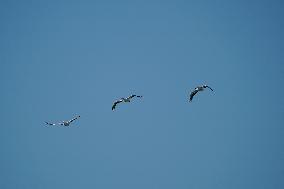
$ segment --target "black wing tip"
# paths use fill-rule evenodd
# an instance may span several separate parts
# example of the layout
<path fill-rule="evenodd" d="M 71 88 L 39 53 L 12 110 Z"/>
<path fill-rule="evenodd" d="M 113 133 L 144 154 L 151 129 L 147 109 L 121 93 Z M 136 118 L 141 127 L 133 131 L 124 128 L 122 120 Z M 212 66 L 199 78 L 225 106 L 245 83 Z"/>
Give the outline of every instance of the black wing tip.
<path fill-rule="evenodd" d="M 112 111 L 116 110 L 115 109 L 115 105 L 116 107 L 115 103 L 112 107 Z"/>
<path fill-rule="evenodd" d="M 56 125 L 54 123 L 50 123 L 45 121 L 46 125 L 51 125 L 49 126 L 54 125 Z"/>
<path fill-rule="evenodd" d="M 203 84 L 204 88 L 208 88 L 212 91 L 214 91 L 211 87 L 207 85 L 204 85 Z"/>
<path fill-rule="evenodd" d="M 211 91 L 214 91 L 211 87 L 207 86 Z"/>

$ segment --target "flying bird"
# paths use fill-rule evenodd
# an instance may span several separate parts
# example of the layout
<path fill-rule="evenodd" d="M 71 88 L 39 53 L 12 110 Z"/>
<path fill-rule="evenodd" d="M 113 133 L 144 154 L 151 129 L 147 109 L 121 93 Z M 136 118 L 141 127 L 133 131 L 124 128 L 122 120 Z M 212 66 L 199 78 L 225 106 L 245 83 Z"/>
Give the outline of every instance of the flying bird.
<path fill-rule="evenodd" d="M 77 116 L 71 119 L 72 120 L 63 121 L 59 123 L 55 124 L 57 123 L 54 123 L 44 122 L 48 125 L 54 126 L 58 124 L 59 125 L 65 126 L 69 126 L 72 122 L 81 117 L 79 116 L 81 115 Z"/>
<path fill-rule="evenodd" d="M 142 98 L 142 96 L 140 95 L 132 95 L 126 98 L 122 97 L 122 98 L 114 102 L 112 106 L 112 110 L 114 110 L 115 109 L 117 104 L 124 102 L 130 102 L 130 100 L 134 97 Z"/>
<path fill-rule="evenodd" d="M 198 86 L 191 92 L 189 101 L 191 102 L 194 96 L 200 91 L 202 91 L 206 88 L 209 88 L 212 92 L 213 90 L 213 89 L 207 85 L 201 85 L 203 86 Z"/>

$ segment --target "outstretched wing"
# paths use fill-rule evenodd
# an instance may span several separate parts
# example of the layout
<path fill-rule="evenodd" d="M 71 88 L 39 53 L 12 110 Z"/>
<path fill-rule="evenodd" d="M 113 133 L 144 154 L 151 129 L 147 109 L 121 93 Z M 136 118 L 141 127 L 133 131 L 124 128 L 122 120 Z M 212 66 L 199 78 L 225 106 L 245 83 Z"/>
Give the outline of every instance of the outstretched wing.
<path fill-rule="evenodd" d="M 76 116 L 76 117 L 68 121 L 70 123 L 74 121 L 79 118 L 80 118 L 80 116 Z"/>
<path fill-rule="evenodd" d="M 127 100 L 129 100 L 136 96 L 136 95 L 133 94 L 128 97 L 127 96 Z"/>
<path fill-rule="evenodd" d="M 112 108 L 113 111 L 115 109 L 117 104 L 123 102 L 123 100 L 118 100 L 114 102 Z"/>
<path fill-rule="evenodd" d="M 190 96 L 190 100 L 188 101 L 192 101 L 193 97 L 198 93 L 198 90 L 196 88 L 195 90 L 191 92 Z"/>
<path fill-rule="evenodd" d="M 46 122 L 44 122 L 48 125 L 49 125 L 53 126 L 57 124 Z"/>
<path fill-rule="evenodd" d="M 135 94 L 132 95 L 126 98 L 129 100 L 134 97 L 142 98 L 142 95 L 133 95 Z"/>
<path fill-rule="evenodd" d="M 211 87 L 207 86 L 204 88 L 209 88 L 212 92 L 213 90 Z"/>

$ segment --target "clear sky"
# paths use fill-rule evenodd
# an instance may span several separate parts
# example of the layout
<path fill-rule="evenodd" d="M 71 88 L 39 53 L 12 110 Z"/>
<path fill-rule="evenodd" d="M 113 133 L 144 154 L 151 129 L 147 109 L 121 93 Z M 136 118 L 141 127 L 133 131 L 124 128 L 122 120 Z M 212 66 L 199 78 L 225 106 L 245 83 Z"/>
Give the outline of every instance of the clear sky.
<path fill-rule="evenodd" d="M 246 189 L 284 189 L 284 27 L 284 4 L 282 0 L 234 1 L 222 0 L 142 1 L 9 1 L 1 0 L 0 5 L 0 115 L 1 119 L 0 134 L 0 189 L 94 189 Z M 144 99 L 134 99 L 132 103 L 119 105 L 115 112 L 111 111 L 112 101 L 133 94 L 144 95 Z M 56 122 L 69 119 L 76 115 L 81 115 L 80 119 L 74 122 L 71 127 L 46 127 L 45 121 Z M 195 86 L 206 83 L 213 88 L 214 92 L 207 90 L 195 96 L 192 103 L 188 102 L 189 93 Z"/>

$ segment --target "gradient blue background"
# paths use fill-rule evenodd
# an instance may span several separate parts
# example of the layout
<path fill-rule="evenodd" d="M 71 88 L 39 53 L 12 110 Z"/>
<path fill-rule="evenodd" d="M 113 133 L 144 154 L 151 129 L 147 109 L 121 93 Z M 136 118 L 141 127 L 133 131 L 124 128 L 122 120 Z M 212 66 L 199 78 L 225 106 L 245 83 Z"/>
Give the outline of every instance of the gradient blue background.
<path fill-rule="evenodd" d="M 0 115 L 1 119 L 0 136 L 0 189 L 76 189 L 80 188 L 115 189 L 208 189 L 284 189 L 284 183 L 284 51 L 284 2 L 279 0 L 239 1 L 218 0 L 166 1 L 2 1 L 0 3 Z M 134 99 L 132 103 L 119 106 L 115 112 L 111 111 L 112 102 L 118 98 L 132 94 L 144 95 L 144 99 Z M 208 91 L 198 94 L 192 103 L 188 103 L 188 94 L 196 85 L 206 83 L 215 89 L 214 93 Z M 47 127 L 43 121 L 57 121 L 71 119 L 75 114 L 82 117 L 70 127 Z"/>

